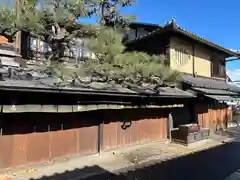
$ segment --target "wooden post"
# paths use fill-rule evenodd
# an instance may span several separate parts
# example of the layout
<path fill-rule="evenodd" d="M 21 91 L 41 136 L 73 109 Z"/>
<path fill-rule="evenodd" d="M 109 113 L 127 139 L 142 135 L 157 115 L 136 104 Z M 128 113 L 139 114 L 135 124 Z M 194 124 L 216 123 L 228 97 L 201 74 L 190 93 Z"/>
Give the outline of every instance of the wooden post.
<path fill-rule="evenodd" d="M 226 66 L 226 59 L 224 59 L 224 73 L 225 81 L 227 81 L 227 77 Z"/>
<path fill-rule="evenodd" d="M 104 120 L 105 119 L 101 118 L 101 121 L 98 127 L 98 148 L 99 156 L 101 154 L 102 150 L 103 147 L 102 147 L 103 129 Z"/>
<path fill-rule="evenodd" d="M 0 136 L 4 135 L 3 134 L 2 121 L 2 116 L 0 119 Z"/>
<path fill-rule="evenodd" d="M 173 114 L 169 113 L 168 120 L 168 127 L 167 125 L 168 129 L 168 138 L 170 141 L 170 143 L 172 139 L 171 132 L 172 128 L 173 130 L 173 120 L 172 115 Z"/>
<path fill-rule="evenodd" d="M 192 69 L 193 67 L 192 71 L 193 69 L 193 76 L 195 77 L 196 76 L 195 67 L 195 45 L 193 42 L 192 47 L 192 59 L 193 63 L 191 64 L 193 64 Z"/>

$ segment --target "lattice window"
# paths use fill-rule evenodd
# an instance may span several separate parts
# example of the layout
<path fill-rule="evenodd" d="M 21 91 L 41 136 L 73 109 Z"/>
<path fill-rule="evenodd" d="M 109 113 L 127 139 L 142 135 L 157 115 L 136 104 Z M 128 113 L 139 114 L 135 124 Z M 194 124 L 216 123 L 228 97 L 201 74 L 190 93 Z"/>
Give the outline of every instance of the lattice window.
<path fill-rule="evenodd" d="M 211 58 L 212 68 L 212 74 L 213 76 L 217 76 L 224 77 L 225 75 L 225 64 L 215 57 L 213 57 Z"/>
<path fill-rule="evenodd" d="M 187 64 L 190 59 L 191 55 L 189 54 L 185 48 L 179 47 L 181 48 L 176 48 L 175 51 L 175 58 L 176 62 L 179 66 L 183 66 Z"/>

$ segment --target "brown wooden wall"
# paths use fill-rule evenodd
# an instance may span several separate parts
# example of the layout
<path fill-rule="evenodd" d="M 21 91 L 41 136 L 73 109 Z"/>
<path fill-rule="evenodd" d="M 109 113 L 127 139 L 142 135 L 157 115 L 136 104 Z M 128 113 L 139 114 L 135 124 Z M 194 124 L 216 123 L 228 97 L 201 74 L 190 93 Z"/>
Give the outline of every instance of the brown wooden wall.
<path fill-rule="evenodd" d="M 102 146 L 103 150 L 105 150 L 124 147 L 135 144 L 140 143 L 151 141 L 155 141 L 161 139 L 167 139 L 167 115 L 164 111 L 164 109 L 144 109 L 140 110 L 136 109 L 131 110 L 116 111 L 109 113 L 104 121 L 103 130 L 103 139 L 102 137 L 103 142 Z"/>
<path fill-rule="evenodd" d="M 195 106 L 195 110 L 197 117 L 198 123 L 199 123 L 201 127 L 208 128 L 210 128 L 215 131 L 222 127 L 225 128 L 226 128 L 227 124 L 227 122 L 231 120 L 232 118 L 232 110 L 228 108 L 228 106 L 224 104 L 198 104 L 196 105 Z"/>
<path fill-rule="evenodd" d="M 20 114 L 5 114 L 2 120 L 2 136 L 0 136 L 0 168 L 14 167 L 22 165 L 50 161 L 57 158 L 73 155 L 81 155 L 97 153 L 98 149 L 98 127 L 99 123 L 97 119 L 97 112 L 93 113 L 72 114 L 42 114 L 38 113 Z"/>
<path fill-rule="evenodd" d="M 86 155 L 98 153 L 100 145 L 99 135 L 102 134 L 102 150 L 105 150 L 113 148 L 119 148 L 138 143 L 163 139 L 167 138 L 167 123 L 166 119 L 167 115 L 164 109 L 129 109 L 127 110 L 106 110 L 64 114 L 44 113 L 32 113 L 10 114 L 2 114 L 0 129 L 1 130 L 0 141 L 0 169 L 11 167 L 15 167 L 23 165 L 50 161 L 62 157 L 77 155 Z"/>

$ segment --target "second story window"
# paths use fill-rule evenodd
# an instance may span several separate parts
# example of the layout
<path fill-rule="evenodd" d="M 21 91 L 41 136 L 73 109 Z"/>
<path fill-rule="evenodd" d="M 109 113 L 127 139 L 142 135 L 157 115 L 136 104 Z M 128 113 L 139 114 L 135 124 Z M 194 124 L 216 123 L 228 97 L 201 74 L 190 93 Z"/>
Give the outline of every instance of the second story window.
<path fill-rule="evenodd" d="M 220 72 L 220 63 L 216 62 L 213 62 L 212 69 L 212 73 L 215 74 L 219 74 Z"/>
<path fill-rule="evenodd" d="M 212 74 L 213 78 L 214 76 L 218 77 L 222 77 L 222 79 L 225 75 L 225 63 L 220 60 L 216 58 L 212 58 L 211 60 L 212 66 Z"/>
<path fill-rule="evenodd" d="M 184 48 L 179 47 L 181 48 L 177 48 L 176 47 L 175 52 L 174 56 L 175 54 L 175 59 L 176 63 L 180 66 L 183 66 L 187 64 L 190 59 L 190 55 L 191 56 L 187 51 L 188 50 L 184 50 L 186 49 Z"/>

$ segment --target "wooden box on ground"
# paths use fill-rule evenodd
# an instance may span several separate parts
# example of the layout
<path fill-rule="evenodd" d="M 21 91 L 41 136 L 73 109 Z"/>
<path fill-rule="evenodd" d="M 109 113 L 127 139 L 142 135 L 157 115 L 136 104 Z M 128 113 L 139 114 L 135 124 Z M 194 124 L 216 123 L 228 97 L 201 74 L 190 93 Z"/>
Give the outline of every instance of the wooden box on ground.
<path fill-rule="evenodd" d="M 208 139 L 210 135 L 210 129 L 207 128 L 199 129 L 199 126 L 194 124 L 195 125 L 192 124 L 188 125 L 179 126 L 179 128 L 176 128 L 171 131 L 172 139 L 173 141 L 181 143 L 185 145 L 186 145 L 199 141 L 206 139 Z"/>
<path fill-rule="evenodd" d="M 188 124 L 184 125 L 180 125 L 179 127 L 179 131 L 185 134 L 187 134 L 197 132 L 201 129 L 200 128 L 198 124 Z"/>

